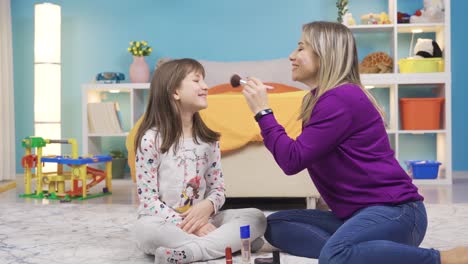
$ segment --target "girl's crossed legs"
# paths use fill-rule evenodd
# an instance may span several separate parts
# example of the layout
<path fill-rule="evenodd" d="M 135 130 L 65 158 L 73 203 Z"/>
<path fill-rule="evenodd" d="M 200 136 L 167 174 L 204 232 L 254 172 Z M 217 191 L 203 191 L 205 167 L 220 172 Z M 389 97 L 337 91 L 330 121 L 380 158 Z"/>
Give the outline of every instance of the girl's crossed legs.
<path fill-rule="evenodd" d="M 141 216 L 136 223 L 136 238 L 138 242 L 138 246 L 147 254 L 155 254 L 155 263 L 171 263 L 168 259 L 175 259 L 174 263 L 189 263 L 195 261 L 201 261 L 224 257 L 226 246 L 231 246 L 233 252 L 240 250 L 240 226 L 250 225 L 251 237 L 252 241 L 264 235 L 266 227 L 266 219 L 264 213 L 258 209 L 250 208 L 246 209 L 237 209 L 221 211 L 212 218 L 212 224 L 218 228 L 205 236 L 201 237 L 187 233 L 173 224 L 166 222 L 155 216 Z"/>

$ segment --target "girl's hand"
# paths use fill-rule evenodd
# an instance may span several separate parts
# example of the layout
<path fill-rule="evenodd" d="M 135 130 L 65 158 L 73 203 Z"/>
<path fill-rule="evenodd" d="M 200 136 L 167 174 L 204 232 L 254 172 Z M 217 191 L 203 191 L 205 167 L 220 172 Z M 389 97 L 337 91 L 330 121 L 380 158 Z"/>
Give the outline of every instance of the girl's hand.
<path fill-rule="evenodd" d="M 247 83 L 244 87 L 242 92 L 252 112 L 256 114 L 262 110 L 269 108 L 268 103 L 267 91 L 268 87 L 264 85 L 261 81 L 253 77 L 249 77 Z"/>
<path fill-rule="evenodd" d="M 184 218 L 181 224 L 181 229 L 188 233 L 192 233 L 194 232 L 203 226 L 207 224 L 210 217 L 214 213 L 214 208 L 213 203 L 209 200 L 204 200 L 197 204 L 193 205 L 190 209 L 180 215 Z"/>
<path fill-rule="evenodd" d="M 208 235 L 211 232 L 215 230 L 216 230 L 216 228 L 213 224 L 209 223 L 206 224 L 198 229 L 198 230 L 194 232 L 194 234 L 200 237 Z"/>

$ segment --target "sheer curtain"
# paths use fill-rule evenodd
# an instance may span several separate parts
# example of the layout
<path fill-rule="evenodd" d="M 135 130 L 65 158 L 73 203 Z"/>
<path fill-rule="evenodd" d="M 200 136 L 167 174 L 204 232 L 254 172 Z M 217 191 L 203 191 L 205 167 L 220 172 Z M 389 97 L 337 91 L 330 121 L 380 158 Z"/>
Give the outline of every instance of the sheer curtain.
<path fill-rule="evenodd" d="M 12 35 L 10 0 L 0 0 L 0 180 L 11 180 L 15 179 L 15 142 L 14 103 L 13 80 Z"/>

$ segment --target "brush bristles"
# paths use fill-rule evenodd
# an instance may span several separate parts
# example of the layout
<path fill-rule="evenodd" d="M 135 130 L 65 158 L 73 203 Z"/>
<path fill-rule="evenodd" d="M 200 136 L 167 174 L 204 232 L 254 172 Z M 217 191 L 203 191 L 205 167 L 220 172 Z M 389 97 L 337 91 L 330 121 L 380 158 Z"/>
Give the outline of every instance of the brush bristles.
<path fill-rule="evenodd" d="M 237 74 L 235 74 L 231 77 L 230 82 L 231 86 L 235 88 L 240 86 L 241 84 L 241 77 Z"/>

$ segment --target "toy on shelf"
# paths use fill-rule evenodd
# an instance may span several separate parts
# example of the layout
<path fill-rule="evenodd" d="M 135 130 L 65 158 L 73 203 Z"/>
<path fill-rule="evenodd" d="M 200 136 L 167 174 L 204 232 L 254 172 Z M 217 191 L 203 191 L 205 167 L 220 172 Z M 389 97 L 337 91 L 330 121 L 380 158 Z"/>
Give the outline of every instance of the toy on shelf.
<path fill-rule="evenodd" d="M 106 83 L 121 83 L 119 82 L 125 80 L 125 76 L 123 73 L 115 72 L 101 72 L 96 75 L 96 81 Z"/>
<path fill-rule="evenodd" d="M 414 48 L 414 57 L 417 58 L 441 58 L 443 54 L 441 49 L 437 42 L 431 39 L 418 38 L 416 44 Z"/>
<path fill-rule="evenodd" d="M 431 39 L 418 38 L 416 44 L 414 48 L 414 55 L 411 50 L 413 41 L 413 36 L 411 40 L 409 55 L 408 58 L 403 58 L 398 61 L 399 69 L 400 73 L 427 72 L 440 72 L 444 70 L 444 62 L 442 58 L 443 53 L 437 42 Z"/>
<path fill-rule="evenodd" d="M 372 13 L 366 14 L 361 16 L 361 24 L 368 25 L 386 24 L 390 24 L 392 23 L 389 18 L 388 14 L 386 12 L 382 12 L 379 14 Z"/>
<path fill-rule="evenodd" d="M 398 12 L 397 15 L 397 23 L 400 24 L 405 24 L 410 23 L 410 18 L 411 16 L 407 13 L 402 12 Z"/>
<path fill-rule="evenodd" d="M 370 73 L 389 73 L 393 72 L 393 60 L 390 56 L 383 52 L 375 52 L 367 55 L 362 61 L 359 65 L 359 71 L 361 74 Z"/>
<path fill-rule="evenodd" d="M 46 139 L 39 137 L 28 137 L 22 140 L 22 145 L 25 149 L 25 155 L 22 159 L 22 165 L 25 170 L 25 193 L 19 196 L 25 198 L 53 199 L 67 201 L 74 199 L 82 200 L 111 194 L 112 188 L 112 164 L 111 166 L 112 157 L 105 155 L 99 155 L 87 157 L 79 157 L 77 143 L 75 139 L 62 139 L 58 140 Z M 51 143 L 66 144 L 71 144 L 72 148 L 72 156 L 42 156 L 42 148 Z M 99 183 L 105 179 L 105 186 L 102 193 L 92 194 L 88 194 L 88 190 Z M 45 163 L 57 163 L 57 172 L 43 172 L 43 167 Z M 96 164 L 98 163 L 105 163 L 105 171 L 89 167 L 88 164 Z M 36 188 L 33 193 L 31 187 L 34 179 Z M 70 190 L 65 190 L 67 181 L 69 182 Z M 48 185 L 48 191 L 43 191 L 43 185 Z M 64 164 L 71 169 L 68 171 L 64 170 Z M 36 154 L 31 153 L 33 148 L 36 148 Z M 35 173 L 32 172 L 35 168 Z M 81 186 L 78 185 L 81 181 Z"/>
<path fill-rule="evenodd" d="M 437 23 L 444 22 L 444 5 L 443 0 L 424 0 L 424 5 L 423 9 L 417 10 L 414 15 L 412 15 L 410 19 L 410 23 Z"/>
<path fill-rule="evenodd" d="M 345 14 L 344 13 L 343 19 L 342 17 L 343 21 L 342 24 L 346 25 L 347 26 L 352 26 L 356 25 L 356 22 L 352 15 L 353 14 L 349 12 Z"/>

